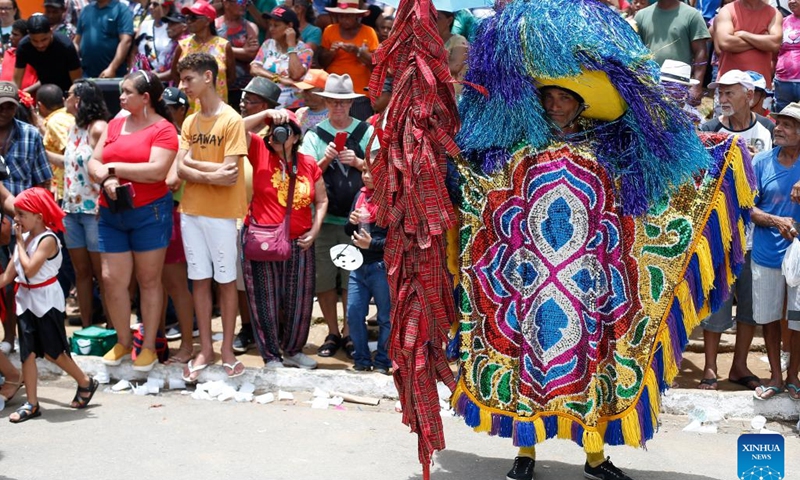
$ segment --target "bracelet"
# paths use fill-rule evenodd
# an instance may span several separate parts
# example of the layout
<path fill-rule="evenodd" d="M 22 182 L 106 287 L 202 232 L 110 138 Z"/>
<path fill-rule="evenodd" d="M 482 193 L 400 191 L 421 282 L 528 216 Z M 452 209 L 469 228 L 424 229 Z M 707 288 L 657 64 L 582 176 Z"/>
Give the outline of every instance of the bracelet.
<path fill-rule="evenodd" d="M 106 182 L 110 179 L 117 179 L 116 175 L 109 175 L 103 179 L 100 184 L 101 188 L 103 188 Z"/>
<path fill-rule="evenodd" d="M 288 47 L 287 50 L 287 55 L 294 53 L 296 54 L 298 53 L 296 49 L 296 47 Z"/>

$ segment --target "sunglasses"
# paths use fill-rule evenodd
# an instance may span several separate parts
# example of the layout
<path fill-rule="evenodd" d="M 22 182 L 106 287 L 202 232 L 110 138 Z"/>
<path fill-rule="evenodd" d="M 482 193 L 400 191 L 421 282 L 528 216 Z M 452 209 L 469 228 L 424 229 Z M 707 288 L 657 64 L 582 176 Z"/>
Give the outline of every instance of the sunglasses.
<path fill-rule="evenodd" d="M 189 22 L 193 22 L 205 17 L 192 14 L 186 16 L 186 21 Z"/>

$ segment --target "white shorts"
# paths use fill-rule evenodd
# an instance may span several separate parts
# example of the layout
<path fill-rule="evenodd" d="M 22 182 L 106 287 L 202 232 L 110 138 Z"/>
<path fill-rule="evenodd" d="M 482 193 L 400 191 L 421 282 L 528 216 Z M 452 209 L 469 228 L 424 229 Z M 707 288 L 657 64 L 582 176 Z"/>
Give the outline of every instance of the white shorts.
<path fill-rule="evenodd" d="M 237 270 L 237 247 L 238 239 L 235 219 L 212 218 L 208 217 L 181 214 L 181 231 L 186 258 L 188 276 L 190 280 L 202 280 L 212 278 L 219 284 L 226 284 L 236 280 Z"/>
<path fill-rule="evenodd" d="M 752 273 L 753 318 L 757 324 L 763 325 L 778 321 L 784 318 L 788 318 L 789 329 L 800 331 L 800 320 L 800 288 L 788 286 L 780 268 L 768 268 L 751 261 Z"/>

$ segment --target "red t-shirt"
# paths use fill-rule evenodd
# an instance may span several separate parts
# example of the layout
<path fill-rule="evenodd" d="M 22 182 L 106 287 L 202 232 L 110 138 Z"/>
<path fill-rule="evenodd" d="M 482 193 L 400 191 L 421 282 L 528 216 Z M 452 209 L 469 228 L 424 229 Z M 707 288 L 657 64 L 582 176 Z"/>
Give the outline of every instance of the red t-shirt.
<path fill-rule="evenodd" d="M 178 152 L 178 135 L 173 125 L 166 120 L 162 120 L 134 133 L 126 135 L 119 135 L 127 117 L 125 118 L 115 118 L 108 123 L 107 132 L 107 137 L 103 150 L 103 163 L 121 162 L 128 163 L 145 163 L 150 161 L 151 147 L 159 147 Z M 131 183 L 133 187 L 134 199 L 134 206 L 138 208 L 161 198 L 169 192 L 165 180 L 153 183 L 145 183 L 135 182 L 119 177 L 119 184 Z M 101 206 L 108 206 L 102 194 L 99 201 Z"/>
<path fill-rule="evenodd" d="M 251 141 L 247 156 L 253 168 L 253 194 L 249 213 L 244 222 L 249 225 L 251 214 L 257 224 L 268 225 L 275 225 L 283 222 L 286 212 L 286 201 L 288 197 L 289 179 L 289 169 L 283 174 L 282 161 L 278 155 L 272 152 L 266 147 L 263 138 L 250 132 Z M 322 175 L 320 168 L 312 157 L 298 153 L 297 158 L 297 176 L 290 220 L 290 238 L 294 240 L 312 228 L 312 208 L 315 198 L 315 185 Z"/>

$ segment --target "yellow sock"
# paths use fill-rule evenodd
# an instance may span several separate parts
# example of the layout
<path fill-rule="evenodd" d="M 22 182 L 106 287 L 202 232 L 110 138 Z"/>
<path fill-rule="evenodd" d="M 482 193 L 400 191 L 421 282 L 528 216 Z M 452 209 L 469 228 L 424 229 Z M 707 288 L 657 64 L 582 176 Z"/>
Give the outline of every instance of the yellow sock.
<path fill-rule="evenodd" d="M 529 447 L 521 447 L 520 446 L 519 451 L 517 456 L 522 457 L 526 457 L 535 460 L 536 456 L 535 451 L 535 446 L 531 446 Z"/>
<path fill-rule="evenodd" d="M 603 450 L 599 451 L 601 452 L 593 453 L 586 452 L 586 460 L 589 465 L 594 468 L 600 465 L 606 461 L 606 458 Z"/>

